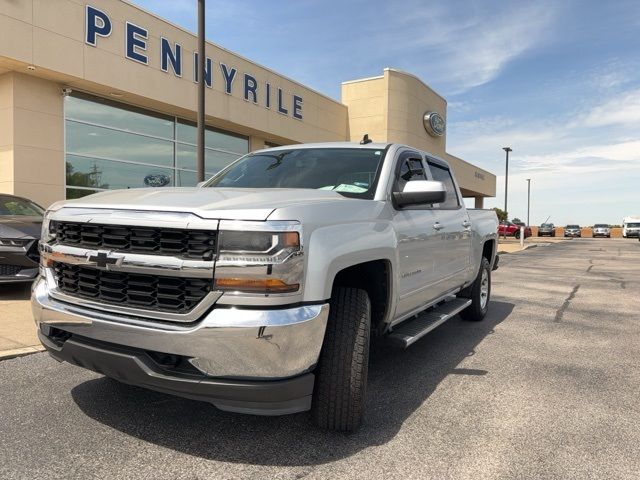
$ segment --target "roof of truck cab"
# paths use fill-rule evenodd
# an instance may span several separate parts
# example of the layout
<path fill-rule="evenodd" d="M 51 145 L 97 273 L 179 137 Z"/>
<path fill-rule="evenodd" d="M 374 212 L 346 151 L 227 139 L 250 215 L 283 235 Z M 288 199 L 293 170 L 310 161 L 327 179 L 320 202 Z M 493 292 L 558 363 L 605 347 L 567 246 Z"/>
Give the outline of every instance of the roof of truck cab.
<path fill-rule="evenodd" d="M 266 150 L 272 151 L 276 150 L 306 149 L 317 148 L 350 148 L 373 149 L 385 149 L 392 143 L 372 143 L 362 144 L 355 142 L 324 142 L 320 143 L 308 143 L 288 145 L 268 148 L 256 151 L 259 152 Z"/>
<path fill-rule="evenodd" d="M 393 146 L 397 148 L 405 148 L 414 151 L 420 152 L 428 156 L 428 161 L 437 163 L 446 168 L 450 168 L 447 161 L 433 154 L 405 144 L 397 143 L 373 143 L 362 144 L 355 142 L 324 142 L 320 143 L 311 143 L 297 144 L 268 148 L 251 152 L 253 154 L 265 151 L 276 151 L 298 149 L 327 148 L 352 148 L 376 150 L 383 150 Z"/>

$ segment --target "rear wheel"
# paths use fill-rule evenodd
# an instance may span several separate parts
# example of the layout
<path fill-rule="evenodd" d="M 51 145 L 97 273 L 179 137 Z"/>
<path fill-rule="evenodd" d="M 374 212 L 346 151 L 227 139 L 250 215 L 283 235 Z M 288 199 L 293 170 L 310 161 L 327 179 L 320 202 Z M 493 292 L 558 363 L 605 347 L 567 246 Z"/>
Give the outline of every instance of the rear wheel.
<path fill-rule="evenodd" d="M 460 313 L 462 318 L 469 321 L 479 321 L 483 320 L 487 312 L 490 299 L 491 289 L 491 268 L 489 260 L 483 256 L 479 273 L 473 284 L 460 294 L 460 296 L 472 299 L 472 304 Z"/>
<path fill-rule="evenodd" d="M 313 398 L 312 413 L 316 422 L 320 427 L 337 431 L 354 431 L 360 426 L 364 404 L 367 381 L 369 352 L 371 305 L 367 293 L 362 289 L 339 287 L 334 290 L 330 304 L 329 318 L 319 362 L 316 371 L 316 380 Z"/>
<path fill-rule="evenodd" d="M 515 232 L 514 235 L 515 238 L 518 239 L 520 238 L 520 232 L 519 230 Z"/>

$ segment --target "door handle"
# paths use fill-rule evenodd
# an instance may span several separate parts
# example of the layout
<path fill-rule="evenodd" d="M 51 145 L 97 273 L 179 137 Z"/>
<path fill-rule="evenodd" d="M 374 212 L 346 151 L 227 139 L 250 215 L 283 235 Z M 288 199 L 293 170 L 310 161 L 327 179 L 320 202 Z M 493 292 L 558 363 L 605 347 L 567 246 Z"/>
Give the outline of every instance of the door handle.
<path fill-rule="evenodd" d="M 471 222 L 470 222 L 467 220 L 466 220 L 462 222 L 462 226 L 466 228 L 467 228 L 471 226 Z"/>
<path fill-rule="evenodd" d="M 445 227 L 444 226 L 438 222 L 436 222 L 433 226 L 434 229 L 436 230 L 440 230 Z"/>

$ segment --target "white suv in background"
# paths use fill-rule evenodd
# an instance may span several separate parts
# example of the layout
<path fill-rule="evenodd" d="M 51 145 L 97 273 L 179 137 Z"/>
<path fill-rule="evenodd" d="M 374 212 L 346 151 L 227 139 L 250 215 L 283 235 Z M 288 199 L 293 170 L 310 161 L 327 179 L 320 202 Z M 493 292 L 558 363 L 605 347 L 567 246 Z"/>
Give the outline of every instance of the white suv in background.
<path fill-rule="evenodd" d="M 636 217 L 626 217 L 623 221 L 623 238 L 634 237 L 640 237 L 640 218 Z"/>

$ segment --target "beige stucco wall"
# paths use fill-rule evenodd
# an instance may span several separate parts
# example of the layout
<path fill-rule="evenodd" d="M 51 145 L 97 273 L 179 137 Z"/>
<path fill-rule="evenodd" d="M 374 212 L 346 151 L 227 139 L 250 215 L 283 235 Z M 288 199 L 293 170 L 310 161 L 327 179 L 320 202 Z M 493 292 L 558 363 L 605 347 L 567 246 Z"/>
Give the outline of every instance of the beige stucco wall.
<path fill-rule="evenodd" d="M 352 81 L 343 83 L 341 97 L 344 104 L 348 106 L 349 129 L 349 140 L 357 143 L 362 139 L 364 134 L 368 134 L 372 140 L 381 142 L 386 141 L 387 131 L 387 90 L 388 82 L 384 76 Z"/>
<path fill-rule="evenodd" d="M 434 111 L 438 113 L 446 120 L 446 101 L 439 95 L 416 77 L 410 74 L 386 68 L 385 74 L 388 78 L 388 139 L 413 146 L 441 157 L 446 153 L 446 135 L 441 137 L 434 137 L 426 133 L 423 124 L 423 114 L 428 111 Z"/>
<path fill-rule="evenodd" d="M 52 82 L 26 75 L 9 72 L 0 76 L 0 102 L 4 107 L 0 116 L 0 192 L 9 193 L 27 197 L 46 207 L 55 201 L 64 198 L 64 166 L 63 105 L 59 87 Z"/>
<path fill-rule="evenodd" d="M 0 192 L 13 193 L 13 176 L 14 175 L 13 164 L 13 78 L 8 75 L 0 74 Z"/>
<path fill-rule="evenodd" d="M 476 196 L 479 192 L 482 196 L 491 197 L 495 197 L 496 189 L 496 179 L 495 175 L 472 164 L 450 154 L 446 153 L 443 158 L 451 165 L 455 173 L 457 181 L 461 187 L 463 196 Z"/>
<path fill-rule="evenodd" d="M 429 152 L 450 162 L 465 196 L 495 196 L 495 175 L 454 156 L 446 153 L 446 134 L 438 138 L 428 134 L 424 127 L 423 118 L 426 112 L 438 112 L 446 121 L 447 107 L 446 100 L 412 74 L 387 68 L 381 76 L 351 81 L 342 83 L 342 101 L 348 108 L 351 141 L 359 141 L 366 132 L 374 142 L 398 142 Z"/>
<path fill-rule="evenodd" d="M 446 149 L 445 137 L 433 137 L 427 134 L 423 126 L 422 119 L 425 112 L 436 111 L 446 119 L 446 101 L 415 76 L 394 69 L 386 68 L 381 76 L 351 81 L 342 83 L 342 101 L 348 108 L 351 141 L 359 141 L 366 132 L 376 142 L 397 142 L 413 146 L 443 157 Z"/>

